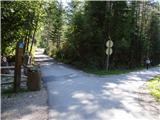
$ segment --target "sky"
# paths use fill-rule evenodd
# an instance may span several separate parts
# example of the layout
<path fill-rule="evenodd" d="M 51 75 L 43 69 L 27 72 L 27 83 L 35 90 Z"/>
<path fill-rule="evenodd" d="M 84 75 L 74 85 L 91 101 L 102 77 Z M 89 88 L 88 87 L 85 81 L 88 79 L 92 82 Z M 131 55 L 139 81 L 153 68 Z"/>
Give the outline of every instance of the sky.
<path fill-rule="evenodd" d="M 73 1 L 71 0 L 59 0 L 57 1 L 61 1 L 64 7 L 67 6 L 67 3 Z M 124 0 L 113 0 L 116 1 L 126 1 Z M 160 0 L 154 0 L 152 1 L 156 1 L 160 2 Z M 109 0 L 100 0 L 103 1 L 111 1 Z M 99 1 L 97 0 L 92 0 L 95 1 Z M 79 1 L 83 1 L 85 0 L 81 0 Z M 139 0 L 137 1 L 141 1 L 143 0 Z M 129 0 L 132 1 L 134 0 Z M 146 0 L 146 1 L 147 1 L 148 0 Z"/>
<path fill-rule="evenodd" d="M 59 0 L 57 1 L 62 1 L 62 3 L 64 7 L 67 6 L 67 3 L 72 1 L 70 0 Z"/>

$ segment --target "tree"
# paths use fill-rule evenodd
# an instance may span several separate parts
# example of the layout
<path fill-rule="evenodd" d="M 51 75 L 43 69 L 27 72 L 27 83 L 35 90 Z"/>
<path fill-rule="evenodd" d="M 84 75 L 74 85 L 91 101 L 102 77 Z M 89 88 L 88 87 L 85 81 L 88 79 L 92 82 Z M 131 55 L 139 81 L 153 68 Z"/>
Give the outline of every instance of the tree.
<path fill-rule="evenodd" d="M 56 50 L 54 49 L 55 52 L 53 53 L 51 53 L 52 55 L 56 53 L 56 51 L 59 51 L 60 50 L 60 46 L 62 33 L 61 34 L 62 28 L 62 21 L 63 23 L 62 18 L 63 12 L 62 3 L 57 1 L 47 1 L 49 2 L 45 2 L 45 10 L 46 14 L 45 19 L 44 33 L 42 36 L 42 38 L 46 38 L 47 42 L 48 40 L 48 48 L 47 50 L 52 52 L 53 47 L 52 45 L 55 45 L 56 46 Z M 53 44 L 50 46 L 49 44 Z"/>
<path fill-rule="evenodd" d="M 159 41 L 157 36 L 155 34 L 159 35 L 158 27 L 156 27 L 156 30 L 153 30 L 153 26 L 158 25 L 159 20 L 154 17 L 151 17 L 154 19 L 154 23 L 150 17 L 153 9 L 156 8 L 153 6 L 158 4 L 152 1 L 129 1 L 131 2 L 123 1 L 91 1 L 83 2 L 71 1 L 69 9 L 68 14 L 68 29 L 66 33 L 67 42 L 64 48 L 65 54 L 65 58 L 69 63 L 74 64 L 82 67 L 87 66 L 97 68 L 104 68 L 106 59 L 105 50 L 106 49 L 105 44 L 109 37 L 110 36 L 114 43 L 113 50 L 113 54 L 111 57 L 111 67 L 114 68 L 134 68 L 143 65 L 144 58 L 148 56 L 151 57 L 155 52 L 155 51 L 151 53 L 151 49 L 158 49 L 152 46 L 156 43 L 153 43 L 150 38 L 151 38 L 149 33 L 153 34 L 152 39 L 157 39 Z M 157 61 L 160 59 L 155 57 L 153 58 Z"/>
<path fill-rule="evenodd" d="M 1 6 L 2 12 L 1 18 L 2 36 L 2 53 L 7 53 L 7 54 L 11 53 L 15 50 L 16 42 L 20 40 L 25 42 L 26 45 L 24 46 L 28 46 L 31 38 L 34 38 L 35 34 L 33 31 L 34 31 L 36 27 L 38 27 L 39 24 L 43 14 L 43 10 L 41 8 L 42 2 L 36 1 L 2 1 L 2 8 Z"/>

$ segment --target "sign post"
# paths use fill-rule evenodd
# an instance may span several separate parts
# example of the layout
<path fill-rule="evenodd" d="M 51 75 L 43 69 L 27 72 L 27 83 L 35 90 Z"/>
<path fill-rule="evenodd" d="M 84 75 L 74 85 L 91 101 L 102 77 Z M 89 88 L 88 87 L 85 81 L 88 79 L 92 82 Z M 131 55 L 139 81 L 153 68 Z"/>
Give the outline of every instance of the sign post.
<path fill-rule="evenodd" d="M 14 92 L 17 92 L 20 87 L 21 75 L 21 67 L 23 60 L 22 62 L 23 57 L 23 53 L 24 43 L 19 41 L 20 42 L 17 42 L 16 48 L 16 52 L 15 65 L 14 80 Z"/>
<path fill-rule="evenodd" d="M 113 46 L 113 42 L 109 36 L 109 39 L 106 43 L 106 47 L 107 47 L 106 51 L 107 59 L 107 65 L 106 68 L 108 72 L 109 69 L 109 57 L 112 53 L 113 52 L 112 48 Z"/>

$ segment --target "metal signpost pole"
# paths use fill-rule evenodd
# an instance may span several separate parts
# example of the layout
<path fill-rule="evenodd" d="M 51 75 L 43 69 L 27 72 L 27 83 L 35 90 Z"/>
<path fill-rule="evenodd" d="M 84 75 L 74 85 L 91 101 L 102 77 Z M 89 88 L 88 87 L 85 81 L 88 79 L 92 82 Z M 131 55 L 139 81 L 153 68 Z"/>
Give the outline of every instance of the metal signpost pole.
<path fill-rule="evenodd" d="M 110 54 L 109 56 L 110 51 L 110 47 L 108 48 L 107 61 L 107 72 L 109 69 L 109 58 Z M 109 44 L 110 46 L 110 41 Z"/>
<path fill-rule="evenodd" d="M 112 53 L 112 49 L 113 43 L 109 35 L 109 39 L 106 43 L 106 47 L 107 47 L 106 51 L 107 59 L 107 65 L 106 68 L 108 72 L 109 69 L 109 58 Z"/>
<path fill-rule="evenodd" d="M 109 69 L 109 55 L 107 55 L 107 67 L 106 68 L 108 72 Z"/>

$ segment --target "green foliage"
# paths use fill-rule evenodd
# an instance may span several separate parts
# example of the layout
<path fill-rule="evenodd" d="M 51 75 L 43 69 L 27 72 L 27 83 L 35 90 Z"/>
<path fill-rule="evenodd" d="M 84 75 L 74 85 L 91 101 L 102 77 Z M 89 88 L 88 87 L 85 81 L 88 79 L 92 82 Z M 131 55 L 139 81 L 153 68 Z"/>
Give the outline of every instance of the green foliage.
<path fill-rule="evenodd" d="M 150 94 L 154 96 L 159 102 L 160 100 L 160 76 L 155 76 L 154 78 L 148 81 L 147 82 L 146 84 L 149 90 Z"/>
<path fill-rule="evenodd" d="M 33 36 L 32 35 L 33 30 L 37 27 L 38 27 L 37 24 L 39 24 L 41 20 L 42 14 L 43 16 L 42 3 L 38 1 L 2 1 L 1 4 L 1 25 L 2 33 L 1 31 L 2 39 L 2 53 L 7 53 L 7 54 L 11 53 L 15 49 L 16 43 L 16 42 L 20 40 L 23 41 L 27 36 L 30 40 Z"/>
<path fill-rule="evenodd" d="M 113 49 L 113 53 L 110 57 L 110 66 L 112 69 L 119 68 L 135 68 L 143 65 L 145 57 L 150 57 L 152 60 L 152 64 L 156 65 L 160 63 L 160 19 L 160 7 L 159 3 L 152 1 L 82 1 L 71 1 L 68 7 L 63 7 L 61 2 L 57 1 L 2 1 L 2 13 L 1 17 L 2 25 L 2 53 L 6 53 L 13 52 L 15 48 L 16 42 L 19 40 L 23 40 L 26 46 L 26 50 L 32 49 L 32 44 L 39 44 L 39 46 L 46 48 L 46 53 L 58 59 L 74 65 L 80 67 L 87 67 L 99 69 L 105 69 L 106 63 L 106 56 L 105 52 L 106 48 L 106 42 L 111 36 L 111 39 L 114 43 Z M 40 42 L 35 42 L 38 40 Z"/>
<path fill-rule="evenodd" d="M 160 59 L 160 11 L 156 10 L 153 12 L 152 11 L 151 18 L 150 28 L 149 33 L 150 31 L 149 36 L 149 37 L 151 41 L 150 40 L 151 46 L 151 50 L 150 48 L 151 52 L 151 55 L 153 59 L 153 62 L 155 65 L 159 63 Z"/>
<path fill-rule="evenodd" d="M 42 35 L 42 39 L 41 44 L 46 44 L 47 50 L 46 50 L 49 54 L 53 56 L 54 55 L 55 55 L 57 50 L 60 50 L 61 39 L 62 33 L 61 34 L 62 30 L 62 21 L 63 23 L 62 16 L 63 14 L 62 3 L 61 3 L 57 1 L 48 1 L 44 3 L 45 11 L 46 13 L 44 22 L 45 22 L 44 28 Z M 54 46 L 48 45 L 50 44 L 54 45 Z M 57 47 L 55 48 L 54 48 L 55 45 Z M 54 49 L 52 49 L 53 46 Z"/>
<path fill-rule="evenodd" d="M 105 75 L 118 74 L 123 74 L 138 70 L 142 69 L 143 68 L 129 69 L 113 69 L 108 71 L 105 69 L 94 69 L 88 68 L 84 68 L 84 70 L 85 72 L 94 74 L 99 75 Z"/>
<path fill-rule="evenodd" d="M 105 52 L 106 48 L 105 44 L 109 37 L 109 35 L 114 43 L 113 49 L 113 53 L 110 58 L 110 68 L 117 68 L 121 67 L 126 68 L 133 68 L 142 66 L 144 64 L 144 60 L 148 55 L 152 60 L 154 65 L 159 63 L 160 59 L 158 54 L 160 54 L 159 49 L 159 44 L 160 40 L 159 39 L 160 31 L 158 26 L 160 22 L 159 18 L 159 14 L 155 12 L 159 11 L 159 7 L 158 3 L 152 2 L 130 1 L 132 2 L 120 1 L 89 1 L 85 2 L 75 1 L 71 1 L 69 9 L 67 12 L 68 18 L 67 24 L 69 29 L 66 32 L 66 37 L 67 39 L 65 47 L 63 49 L 65 54 L 64 58 L 70 63 L 79 67 L 82 65 L 84 67 L 98 68 L 103 69 L 106 65 L 106 57 Z M 150 16 L 155 14 L 155 17 Z"/>
<path fill-rule="evenodd" d="M 17 92 L 16 94 L 13 90 L 13 87 L 9 87 L 9 88 L 2 90 L 2 96 L 5 96 L 9 97 L 16 96 L 18 92 L 19 93 L 29 92 L 30 91 L 26 88 L 20 88 Z"/>

